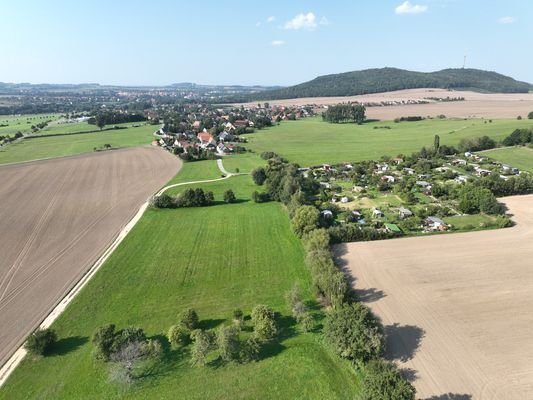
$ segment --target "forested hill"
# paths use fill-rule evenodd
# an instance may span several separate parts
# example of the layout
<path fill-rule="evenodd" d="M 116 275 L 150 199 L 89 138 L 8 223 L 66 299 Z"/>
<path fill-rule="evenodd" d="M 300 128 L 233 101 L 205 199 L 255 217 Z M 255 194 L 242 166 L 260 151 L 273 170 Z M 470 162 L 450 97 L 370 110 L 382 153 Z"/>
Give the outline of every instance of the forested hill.
<path fill-rule="evenodd" d="M 379 69 L 371 69 L 321 76 L 304 83 L 289 87 L 257 93 L 247 96 L 247 100 L 270 100 L 309 97 L 336 96 L 346 96 L 385 92 L 405 89 L 422 88 L 463 89 L 488 92 L 515 93 L 523 93 L 533 90 L 533 85 L 493 72 L 474 69 L 447 69 L 440 71 L 428 73 L 410 71 L 393 68 L 383 68 Z"/>

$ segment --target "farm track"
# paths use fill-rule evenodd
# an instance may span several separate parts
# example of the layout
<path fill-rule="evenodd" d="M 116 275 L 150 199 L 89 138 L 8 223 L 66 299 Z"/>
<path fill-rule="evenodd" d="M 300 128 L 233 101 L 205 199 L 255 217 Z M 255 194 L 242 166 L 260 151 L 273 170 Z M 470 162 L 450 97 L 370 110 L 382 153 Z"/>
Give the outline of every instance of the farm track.
<path fill-rule="evenodd" d="M 10 356 L 20 345 L 28 333 L 35 329 L 51 310 L 89 269 L 149 196 L 175 175 L 181 164 L 177 158 L 156 148 L 143 147 L 59 159 L 4 166 L 0 166 L 0 179 L 3 183 L 0 189 L 0 222 L 0 319 L 2 323 L 0 334 L 0 365 L 5 363 Z"/>
<path fill-rule="evenodd" d="M 353 243 L 338 246 L 334 249 L 339 261 L 353 277 L 356 292 L 382 320 L 387 334 L 388 357 L 396 362 L 407 371 L 422 399 L 455 398 L 478 400 L 521 400 L 533 397 L 533 346 L 531 342 L 533 273 L 531 262 L 533 255 L 533 195 L 511 197 L 502 199 L 514 216 L 516 226 L 508 229 L 401 239 L 377 242 Z"/>

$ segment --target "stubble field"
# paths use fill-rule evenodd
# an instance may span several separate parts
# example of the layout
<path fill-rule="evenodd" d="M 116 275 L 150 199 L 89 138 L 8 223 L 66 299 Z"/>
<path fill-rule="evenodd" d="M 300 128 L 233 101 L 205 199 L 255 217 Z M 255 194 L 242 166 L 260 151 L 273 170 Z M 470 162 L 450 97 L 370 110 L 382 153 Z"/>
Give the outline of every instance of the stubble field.
<path fill-rule="evenodd" d="M 0 364 L 4 363 L 25 338 L 90 267 L 149 196 L 173 176 L 181 165 L 177 158 L 159 149 L 144 146 L 143 148 L 119 150 L 74 157 L 0 167 L 0 222 L 0 319 L 2 323 L 0 334 Z"/>
<path fill-rule="evenodd" d="M 530 398 L 533 391 L 533 347 L 531 342 L 533 273 L 531 266 L 533 230 L 533 196 L 503 198 L 518 225 L 502 230 L 363 243 L 354 243 L 338 246 L 335 250 L 340 260 L 354 278 L 356 292 L 382 320 L 388 335 L 388 357 L 398 362 L 417 387 L 417 396 L 423 399 L 519 400 Z"/>

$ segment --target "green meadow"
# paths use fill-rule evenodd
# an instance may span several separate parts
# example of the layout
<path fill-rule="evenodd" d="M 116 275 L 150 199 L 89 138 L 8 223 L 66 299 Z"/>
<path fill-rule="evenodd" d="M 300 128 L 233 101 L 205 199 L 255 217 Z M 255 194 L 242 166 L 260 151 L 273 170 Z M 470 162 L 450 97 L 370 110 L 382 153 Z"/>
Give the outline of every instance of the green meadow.
<path fill-rule="evenodd" d="M 83 153 L 92 152 L 94 148 L 101 148 L 105 144 L 109 144 L 114 148 L 130 147 L 148 144 L 153 138 L 154 126 L 148 125 L 144 125 L 139 127 L 130 127 L 125 129 L 111 130 L 106 130 L 99 132 L 69 135 L 65 134 L 58 136 L 26 139 L 0 147 L 0 164 L 74 155 Z M 92 125 L 84 124 L 89 127 L 94 128 Z"/>
<path fill-rule="evenodd" d="M 528 171 L 533 173 L 533 149 L 528 147 L 507 147 L 481 152 L 486 156 L 503 163 L 520 169 L 521 170 Z"/>
<path fill-rule="evenodd" d="M 287 214 L 279 203 L 256 204 L 250 201 L 250 193 L 255 189 L 250 176 L 243 175 L 207 184 L 195 185 L 214 192 L 216 200 L 220 200 L 224 189 L 233 188 L 239 201 L 233 204 L 219 203 L 209 207 L 167 210 L 149 210 L 100 270 L 53 325 L 61 341 L 54 354 L 40 359 L 26 358 L 0 391 L 0 399 L 70 399 L 74 398 L 113 399 L 229 399 L 353 399 L 358 392 L 359 379 L 352 366 L 338 358 L 324 345 L 319 332 L 303 333 L 291 318 L 285 295 L 295 284 L 299 285 L 318 322 L 322 314 L 312 295 L 310 275 L 304 263 L 304 251 L 299 240 L 292 232 Z M 263 348 L 260 361 L 246 364 L 232 363 L 225 366 L 214 360 L 205 367 L 191 367 L 189 361 L 189 349 L 169 349 L 164 335 L 170 326 L 177 323 L 181 311 L 188 307 L 196 308 L 203 328 L 212 328 L 231 323 L 232 310 L 240 308 L 248 315 L 253 307 L 260 303 L 267 304 L 278 312 L 281 330 L 279 342 Z M 148 335 L 162 340 L 167 350 L 166 357 L 129 387 L 109 381 L 109 365 L 94 359 L 90 338 L 96 327 L 113 322 L 119 328 L 132 325 L 143 327 Z M 179 176 L 208 178 L 217 166 L 213 160 L 184 164 Z M 183 190 L 180 186 L 173 193 Z"/>
<path fill-rule="evenodd" d="M 264 151 L 274 151 L 291 161 L 296 162 L 303 166 L 310 166 L 325 163 L 337 163 L 347 161 L 357 161 L 380 158 L 385 155 L 393 156 L 412 153 L 424 146 L 432 146 L 434 135 L 439 134 L 441 144 L 450 145 L 457 145 L 461 139 L 487 135 L 499 141 L 511 133 L 515 128 L 529 128 L 532 121 L 505 119 L 488 121 L 481 119 L 434 119 L 415 122 L 405 122 L 381 121 L 366 123 L 362 125 L 350 124 L 333 124 L 324 122 L 318 117 L 294 121 L 286 121 L 277 126 L 261 130 L 246 136 L 250 142 L 245 146 L 259 154 Z"/>

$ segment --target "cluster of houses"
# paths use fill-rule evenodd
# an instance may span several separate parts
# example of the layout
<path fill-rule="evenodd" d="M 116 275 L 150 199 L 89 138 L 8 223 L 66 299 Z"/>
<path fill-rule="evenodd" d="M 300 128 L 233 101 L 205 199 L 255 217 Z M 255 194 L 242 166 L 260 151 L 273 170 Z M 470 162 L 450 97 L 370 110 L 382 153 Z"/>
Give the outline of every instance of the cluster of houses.
<path fill-rule="evenodd" d="M 418 221 L 416 229 L 425 232 L 442 232 L 453 228 L 443 220 L 442 216 L 461 215 L 455 208 L 453 201 L 440 199 L 434 196 L 433 191 L 435 185 L 452 184 L 458 185 L 497 173 L 503 180 L 522 173 L 519 169 L 490 160 L 486 157 L 468 152 L 458 156 L 443 157 L 439 162 L 433 162 L 430 169 L 415 162 L 405 162 L 404 157 L 386 158 L 379 161 L 333 165 L 325 164 L 309 168 L 300 168 L 304 176 L 313 177 L 319 181 L 322 193 L 322 213 L 339 215 L 335 223 L 356 223 L 360 225 L 373 226 L 390 233 L 402 234 L 402 223 L 409 220 Z M 410 201 L 405 201 L 402 194 L 409 194 Z M 429 214 L 438 211 L 437 215 Z"/>
<path fill-rule="evenodd" d="M 155 139 L 151 144 L 181 153 L 195 152 L 201 149 L 211 151 L 221 155 L 230 154 L 240 147 L 234 143 L 246 143 L 244 134 L 252 132 L 256 129 L 261 129 L 283 120 L 304 118 L 313 115 L 312 109 L 307 107 L 293 106 L 275 106 L 271 107 L 266 103 L 251 107 L 238 107 L 214 108 L 209 105 L 193 104 L 187 104 L 170 110 L 165 108 L 145 110 L 145 114 L 150 121 L 164 121 L 160 129 L 154 133 Z"/>

